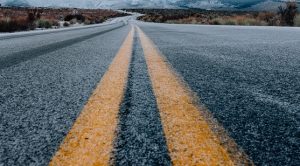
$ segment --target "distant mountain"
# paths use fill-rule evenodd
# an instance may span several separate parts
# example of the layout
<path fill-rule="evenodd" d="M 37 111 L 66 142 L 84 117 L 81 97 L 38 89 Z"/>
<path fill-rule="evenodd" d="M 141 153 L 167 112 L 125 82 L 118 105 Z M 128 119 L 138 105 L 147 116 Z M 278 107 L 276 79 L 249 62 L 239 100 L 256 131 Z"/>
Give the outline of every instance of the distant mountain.
<path fill-rule="evenodd" d="M 246 8 L 244 9 L 246 10 L 255 11 L 259 10 L 258 11 L 268 10 L 266 11 L 277 11 L 279 6 L 282 5 L 282 2 L 275 2 L 271 0 L 266 0 L 268 1 L 261 2 L 257 4 L 250 6 Z"/>
<path fill-rule="evenodd" d="M 28 6 L 51 7 L 66 7 L 89 8 L 116 8 L 114 9 L 121 8 L 191 8 L 214 9 L 222 9 L 227 10 L 225 9 L 236 10 L 275 10 L 281 3 L 287 0 L 0 0 L 0 3 L 6 6 Z M 300 0 L 297 1 L 300 2 Z"/>
<path fill-rule="evenodd" d="M 7 1 L 0 4 L 4 4 L 4 6 L 17 7 L 29 7 L 30 5 L 28 1 L 24 0 L 9 0 L 11 1 Z"/>

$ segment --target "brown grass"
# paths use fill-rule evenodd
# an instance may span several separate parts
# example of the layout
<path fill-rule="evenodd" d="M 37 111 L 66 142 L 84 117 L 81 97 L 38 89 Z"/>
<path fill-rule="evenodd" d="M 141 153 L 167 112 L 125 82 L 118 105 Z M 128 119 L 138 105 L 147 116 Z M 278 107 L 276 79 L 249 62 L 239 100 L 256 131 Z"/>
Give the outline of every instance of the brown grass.
<path fill-rule="evenodd" d="M 195 16 L 189 16 L 189 17 L 172 20 L 167 20 L 164 22 L 168 23 L 187 24 L 201 24 L 220 25 L 249 25 L 262 26 L 273 25 L 273 23 L 268 23 L 266 20 L 262 19 L 258 19 L 252 16 L 242 15 L 237 15 L 233 16 L 221 16 L 213 18 L 203 18 Z M 163 16 L 159 16 L 152 20 L 154 22 L 161 22 L 162 19 L 163 21 Z M 142 19 L 142 20 L 147 21 L 151 21 L 150 17 L 149 16 L 146 20 Z"/>
<path fill-rule="evenodd" d="M 139 12 L 145 14 L 137 19 L 148 22 L 168 23 L 185 24 L 199 24 L 222 25 L 237 25 L 258 26 L 280 26 L 284 25 L 283 22 L 282 17 L 279 13 L 273 12 L 256 12 L 224 11 L 210 11 L 195 9 L 185 10 L 187 9 L 132 9 L 131 11 L 135 12 Z M 295 26 L 299 26 L 299 15 L 295 20 Z"/>
<path fill-rule="evenodd" d="M 13 18 L 8 17 L 6 18 L 1 18 L 0 21 L 0 32 L 10 32 L 19 31 L 28 30 L 30 26 L 27 19 L 25 18 L 17 18 L 11 17 Z"/>
<path fill-rule="evenodd" d="M 295 26 L 296 26 L 300 27 L 300 15 L 299 13 L 296 17 L 294 23 L 295 21 Z"/>
<path fill-rule="evenodd" d="M 110 18 L 118 17 L 128 15 L 126 14 L 117 12 L 112 10 L 96 9 L 75 9 L 63 8 L 59 9 L 41 8 L 0 8 L 0 32 L 11 32 L 28 30 L 38 28 L 36 27 L 43 28 L 50 28 L 59 26 L 58 22 L 64 20 L 66 16 L 75 15 L 75 16 L 79 15 L 83 19 L 77 20 L 72 20 L 73 23 L 81 23 L 90 24 L 101 23 Z"/>

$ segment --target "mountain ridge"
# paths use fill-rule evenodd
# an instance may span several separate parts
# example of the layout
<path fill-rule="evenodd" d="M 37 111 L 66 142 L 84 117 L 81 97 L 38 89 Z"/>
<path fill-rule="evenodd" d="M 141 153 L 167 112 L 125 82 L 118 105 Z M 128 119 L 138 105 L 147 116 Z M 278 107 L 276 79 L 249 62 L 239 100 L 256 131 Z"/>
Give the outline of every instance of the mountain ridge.
<path fill-rule="evenodd" d="M 49 1 L 33 0 L 0 0 L 0 3 L 5 6 L 11 6 L 26 7 L 30 6 L 37 7 L 50 7 L 57 6 L 55 7 L 86 8 L 109 8 L 113 9 L 128 8 L 191 8 L 212 9 L 248 10 L 277 10 L 277 7 L 286 0 L 243 0 L 243 3 L 239 0 L 125 0 L 120 3 L 120 0 L 72 0 L 71 2 L 68 0 L 53 0 Z"/>

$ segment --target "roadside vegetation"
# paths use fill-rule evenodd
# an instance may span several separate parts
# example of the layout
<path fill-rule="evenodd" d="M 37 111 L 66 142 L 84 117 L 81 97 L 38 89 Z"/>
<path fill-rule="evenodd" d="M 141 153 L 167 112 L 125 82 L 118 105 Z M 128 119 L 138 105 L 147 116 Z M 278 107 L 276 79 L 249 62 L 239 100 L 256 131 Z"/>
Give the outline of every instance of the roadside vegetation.
<path fill-rule="evenodd" d="M 300 14 L 298 14 L 295 19 L 295 26 L 296 26 L 300 27 Z"/>
<path fill-rule="evenodd" d="M 91 9 L 61 9 L 39 8 L 8 8 L 0 7 L 0 32 L 7 32 L 24 31 L 38 29 L 58 28 L 62 27 L 66 27 L 79 24 L 84 25 L 101 23 L 111 18 L 123 16 L 126 16 L 127 14 L 117 12 L 112 10 L 96 9 L 95 10 Z"/>
<path fill-rule="evenodd" d="M 198 24 L 221 25 L 243 25 L 266 26 L 300 26 L 300 16 L 297 12 L 297 3 L 294 1 L 288 1 L 283 5 L 278 7 L 278 12 L 271 12 L 263 11 L 265 12 L 245 11 L 215 11 L 196 9 L 132 9 L 128 11 L 136 12 L 144 14 L 137 19 L 148 22 L 166 23 L 187 24 Z"/>

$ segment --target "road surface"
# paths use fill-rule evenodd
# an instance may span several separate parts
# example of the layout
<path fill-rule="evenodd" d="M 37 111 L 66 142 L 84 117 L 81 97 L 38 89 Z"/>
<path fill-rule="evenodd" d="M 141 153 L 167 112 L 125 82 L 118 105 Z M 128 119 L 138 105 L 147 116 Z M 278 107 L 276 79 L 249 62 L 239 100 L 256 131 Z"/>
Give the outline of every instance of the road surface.
<path fill-rule="evenodd" d="M 214 165 L 300 165 L 300 28 L 220 26 L 188 25 L 176 25 L 145 23 L 120 19 L 110 24 L 85 28 L 56 31 L 25 33 L 0 38 L 0 165 L 110 165 Z"/>

